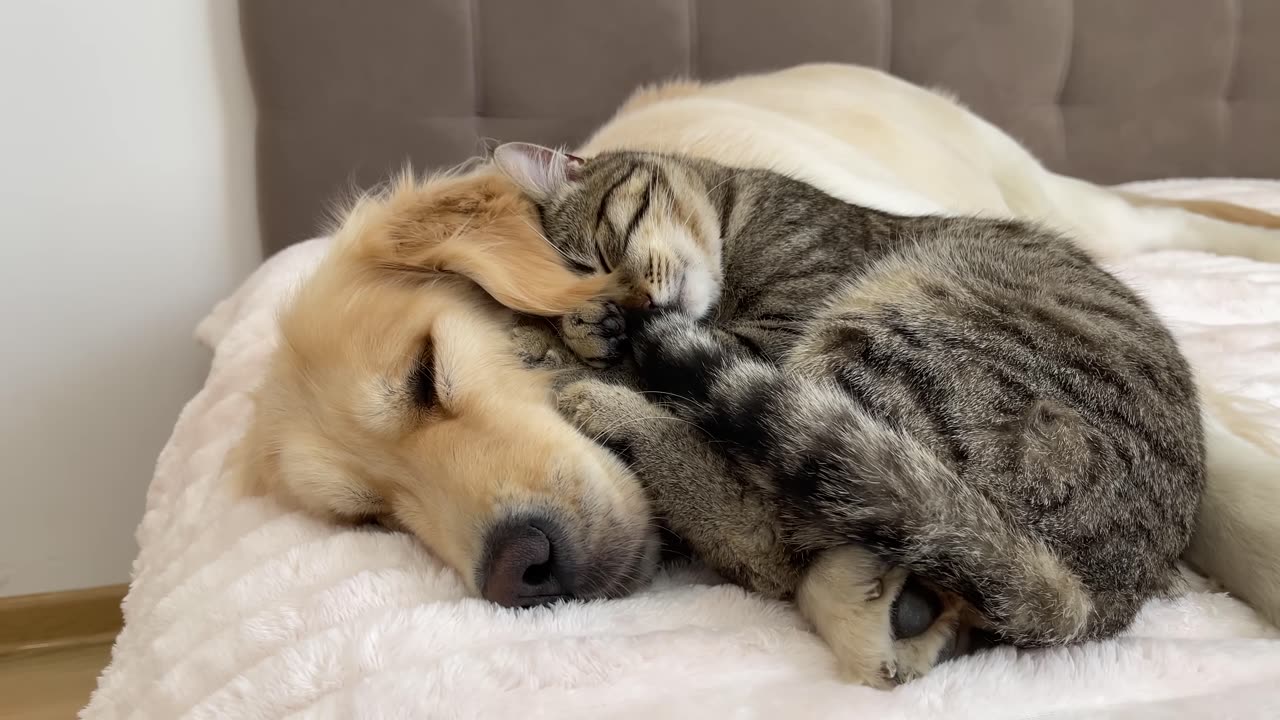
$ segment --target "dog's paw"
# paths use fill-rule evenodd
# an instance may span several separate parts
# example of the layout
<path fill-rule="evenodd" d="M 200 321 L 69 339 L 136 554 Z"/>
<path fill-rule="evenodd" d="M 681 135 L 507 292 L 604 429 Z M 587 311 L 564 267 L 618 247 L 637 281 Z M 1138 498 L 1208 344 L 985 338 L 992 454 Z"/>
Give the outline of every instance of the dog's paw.
<path fill-rule="evenodd" d="M 569 351 L 560 341 L 549 327 L 526 323 L 521 323 L 514 326 L 511 331 L 511 341 L 514 352 L 526 367 L 534 369 L 561 369 L 570 365 L 572 361 Z"/>
<path fill-rule="evenodd" d="M 561 334 L 567 346 L 585 363 L 598 368 L 608 367 L 618 362 L 622 357 L 627 344 L 627 327 L 624 314 L 616 304 L 607 301 L 592 304 L 575 313 L 562 317 L 560 325 Z"/>

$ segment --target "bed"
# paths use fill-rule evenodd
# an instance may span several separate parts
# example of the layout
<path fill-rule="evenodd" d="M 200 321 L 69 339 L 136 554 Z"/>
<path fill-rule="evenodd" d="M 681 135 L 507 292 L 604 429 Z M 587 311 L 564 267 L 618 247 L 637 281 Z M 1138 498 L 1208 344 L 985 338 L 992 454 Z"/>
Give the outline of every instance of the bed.
<path fill-rule="evenodd" d="M 259 107 L 258 153 L 261 218 L 267 262 L 200 324 L 196 336 L 214 352 L 209 380 L 183 412 L 159 461 L 137 537 L 140 548 L 113 658 L 83 718 L 475 717 L 825 717 L 862 715 L 879 718 L 1269 717 L 1280 707 L 1280 632 L 1200 577 L 1185 597 L 1150 603 L 1124 638 L 1077 647 L 1034 652 L 1000 648 L 946 664 L 924 679 L 887 694 L 835 681 L 831 657 L 788 606 L 751 596 L 691 564 L 664 572 L 650 589 L 627 599 L 516 612 L 466 597 L 459 580 L 407 536 L 373 529 L 339 529 L 259 500 L 233 500 L 221 467 L 252 411 L 247 398 L 274 343 L 274 311 L 324 252 L 326 240 L 315 236 L 334 196 L 378 180 L 410 158 L 418 167 L 447 166 L 474 155 L 483 136 L 571 144 L 604 119 L 633 86 L 677 74 L 717 77 L 821 59 L 877 65 L 921 84 L 944 86 L 1029 145 L 1055 169 L 1092 179 L 1169 197 L 1213 197 L 1280 212 L 1280 128 L 1280 3 L 1263 0 L 951 0 L 794 0 L 786 4 L 761 0 L 367 0 L 244 0 L 241 23 Z M 1252 440 L 1280 454 L 1280 266 L 1190 253 L 1158 253 L 1112 266 L 1151 300 L 1207 378 L 1264 431 Z"/>

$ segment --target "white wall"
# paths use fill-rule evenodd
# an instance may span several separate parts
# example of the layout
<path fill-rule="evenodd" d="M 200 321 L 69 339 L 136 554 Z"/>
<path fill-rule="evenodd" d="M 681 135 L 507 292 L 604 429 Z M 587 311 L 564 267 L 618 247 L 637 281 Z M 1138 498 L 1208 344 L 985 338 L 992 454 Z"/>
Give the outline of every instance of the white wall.
<path fill-rule="evenodd" d="M 0 596 L 126 582 L 136 549 L 133 537 L 156 458 L 182 406 L 201 386 L 209 353 L 192 340 L 193 327 L 215 301 L 229 292 L 259 260 L 252 155 L 253 110 L 240 45 L 234 0 L 40 0 L 5 3 L 0 13 L 0 353 Z"/>

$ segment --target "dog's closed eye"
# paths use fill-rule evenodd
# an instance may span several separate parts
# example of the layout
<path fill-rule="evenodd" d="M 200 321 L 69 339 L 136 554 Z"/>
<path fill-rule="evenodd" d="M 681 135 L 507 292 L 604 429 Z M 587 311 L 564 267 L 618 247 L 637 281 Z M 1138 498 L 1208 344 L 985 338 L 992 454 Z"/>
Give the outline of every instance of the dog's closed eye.
<path fill-rule="evenodd" d="M 435 359 L 431 342 L 426 342 L 410 374 L 408 381 L 408 389 L 417 407 L 421 409 L 428 409 L 434 407 L 439 399 L 436 384 Z"/>

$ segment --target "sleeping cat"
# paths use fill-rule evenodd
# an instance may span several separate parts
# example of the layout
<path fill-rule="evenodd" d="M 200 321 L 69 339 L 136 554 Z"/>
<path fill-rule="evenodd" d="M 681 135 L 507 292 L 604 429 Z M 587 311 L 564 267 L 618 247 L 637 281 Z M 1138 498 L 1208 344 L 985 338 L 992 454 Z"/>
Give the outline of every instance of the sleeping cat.
<path fill-rule="evenodd" d="M 897 216 L 843 202 L 792 178 L 762 170 L 738 170 L 691 158 L 632 152 L 609 153 L 585 160 L 535 146 L 509 143 L 495 151 L 495 162 L 537 202 L 547 238 L 578 272 L 611 274 L 617 302 L 601 301 L 562 321 L 563 336 L 574 352 L 594 365 L 609 365 L 628 351 L 642 386 L 662 407 L 622 387 L 588 380 L 563 391 L 562 406 L 582 427 L 628 458 L 673 526 L 717 567 L 738 528 L 686 521 L 685 514 L 705 511 L 697 492 L 759 491 L 775 509 L 777 536 L 788 557 L 741 574 L 747 584 L 793 589 L 799 608 L 834 649 L 847 677 L 878 686 L 926 672 L 952 638 L 948 632 L 931 634 L 926 648 L 893 643 L 889 628 L 892 598 L 910 572 L 963 600 L 1001 640 L 1030 647 L 1107 637 L 1125 629 L 1145 600 L 1176 588 L 1176 561 L 1189 539 L 1204 480 L 1204 453 L 1197 394 L 1188 366 L 1168 331 L 1139 298 L 1067 240 L 1017 221 Z M 959 611 L 950 607 L 937 622 L 956 625 Z"/>

